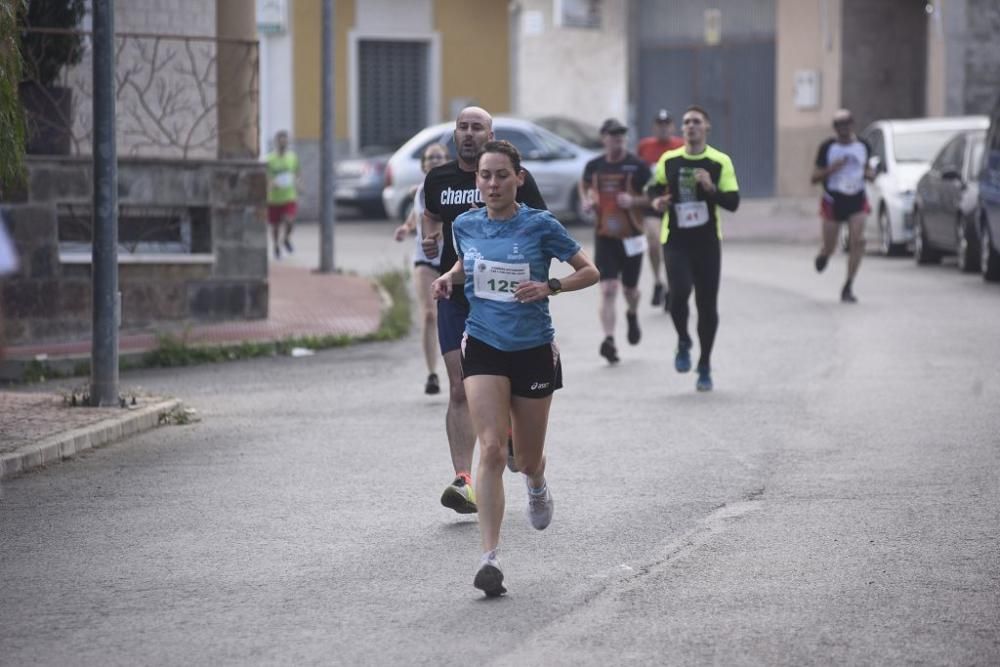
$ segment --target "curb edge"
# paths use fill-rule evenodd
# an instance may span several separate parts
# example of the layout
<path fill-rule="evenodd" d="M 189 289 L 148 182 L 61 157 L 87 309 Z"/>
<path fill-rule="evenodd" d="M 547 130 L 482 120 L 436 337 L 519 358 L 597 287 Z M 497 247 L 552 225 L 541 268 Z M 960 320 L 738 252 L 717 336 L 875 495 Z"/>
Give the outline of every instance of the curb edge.
<path fill-rule="evenodd" d="M 0 456 L 0 480 L 22 474 L 43 466 L 60 462 L 81 452 L 116 442 L 129 436 L 150 430 L 159 425 L 161 415 L 171 412 L 181 405 L 180 399 L 167 399 L 152 404 L 132 412 L 122 418 L 109 418 L 95 424 L 61 433 L 28 446 L 17 452 Z"/>

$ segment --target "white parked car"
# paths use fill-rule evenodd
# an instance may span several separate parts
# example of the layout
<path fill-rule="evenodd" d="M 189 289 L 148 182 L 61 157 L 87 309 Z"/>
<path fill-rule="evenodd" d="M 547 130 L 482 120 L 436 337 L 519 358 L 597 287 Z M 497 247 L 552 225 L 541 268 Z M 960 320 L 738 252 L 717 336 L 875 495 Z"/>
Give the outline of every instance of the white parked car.
<path fill-rule="evenodd" d="M 895 255 L 904 253 L 913 243 L 915 226 L 913 217 L 914 197 L 917 183 L 929 167 L 931 161 L 945 143 L 959 131 L 982 130 L 988 128 L 988 118 L 983 116 L 912 119 L 880 120 L 867 127 L 860 136 L 869 142 L 872 152 L 871 165 L 876 173 L 875 180 L 865 186 L 872 214 L 866 219 L 865 240 L 874 241 L 882 254 Z"/>
<path fill-rule="evenodd" d="M 529 121 L 496 116 L 492 121 L 496 139 L 509 141 L 520 151 L 524 167 L 530 171 L 549 209 L 561 220 L 580 219 L 580 203 L 578 199 L 577 186 L 587 162 L 599 153 L 574 144 Z M 423 129 L 400 147 L 389 160 L 385 173 L 385 185 L 381 196 L 388 217 L 403 220 L 410 207 L 413 188 L 425 178 L 420 169 L 420 155 L 429 144 L 437 142 L 447 145 L 451 154 L 455 156 L 453 135 L 454 120 Z"/>

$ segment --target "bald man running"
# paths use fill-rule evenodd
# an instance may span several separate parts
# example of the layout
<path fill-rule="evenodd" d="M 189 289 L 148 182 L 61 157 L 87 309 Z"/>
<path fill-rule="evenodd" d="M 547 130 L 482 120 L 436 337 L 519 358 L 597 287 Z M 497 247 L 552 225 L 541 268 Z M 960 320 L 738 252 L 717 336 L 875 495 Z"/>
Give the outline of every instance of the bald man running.
<path fill-rule="evenodd" d="M 442 244 L 440 269 L 447 272 L 457 261 L 451 229 L 452 223 L 459 214 L 484 203 L 476 186 L 476 167 L 478 154 L 486 142 L 494 139 L 492 116 L 484 109 L 471 105 L 461 110 L 456 119 L 454 134 L 457 160 L 435 167 L 425 177 L 424 189 L 425 203 L 423 249 L 430 259 L 438 254 L 438 243 Z M 438 302 L 438 336 L 450 386 L 446 425 L 455 478 L 442 495 L 441 503 L 459 513 L 475 513 L 477 509 L 470 475 L 476 438 L 464 390 L 461 363 L 461 344 L 469 308 L 462 284 L 458 283 L 450 298 Z M 517 201 L 537 209 L 547 208 L 533 178 L 525 169 L 524 185 L 517 190 Z"/>

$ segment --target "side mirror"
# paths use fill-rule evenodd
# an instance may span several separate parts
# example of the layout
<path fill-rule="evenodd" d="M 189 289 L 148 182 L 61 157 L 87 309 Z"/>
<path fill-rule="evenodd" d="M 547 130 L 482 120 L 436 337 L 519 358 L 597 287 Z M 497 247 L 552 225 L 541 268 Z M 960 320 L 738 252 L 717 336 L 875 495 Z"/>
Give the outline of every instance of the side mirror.
<path fill-rule="evenodd" d="M 871 156 L 868 161 L 868 167 L 876 174 L 880 173 L 884 173 L 886 170 L 884 164 L 879 156 Z"/>
<path fill-rule="evenodd" d="M 958 170 L 952 167 L 948 167 L 943 170 L 940 177 L 944 180 L 955 181 L 961 181 L 962 179 L 961 175 Z"/>

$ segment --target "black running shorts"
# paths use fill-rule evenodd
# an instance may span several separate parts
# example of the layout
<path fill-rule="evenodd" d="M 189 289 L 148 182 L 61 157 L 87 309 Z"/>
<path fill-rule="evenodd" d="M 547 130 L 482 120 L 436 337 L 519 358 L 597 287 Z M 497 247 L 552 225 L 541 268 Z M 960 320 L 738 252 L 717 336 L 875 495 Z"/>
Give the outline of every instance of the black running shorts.
<path fill-rule="evenodd" d="M 825 192 L 822 197 L 820 209 L 821 215 L 824 219 L 840 222 L 846 222 L 853 216 L 861 212 L 867 213 L 870 211 L 865 192 L 861 192 L 854 194 L 845 194 L 837 192 Z"/>
<path fill-rule="evenodd" d="M 626 256 L 623 242 L 619 239 L 601 236 L 595 236 L 595 263 L 599 271 L 601 280 L 612 280 L 620 278 L 624 287 L 632 288 L 637 286 L 639 279 L 644 253 L 631 257 Z"/>
<path fill-rule="evenodd" d="M 557 346 L 553 343 L 547 343 L 537 347 L 515 351 L 506 351 L 500 350 L 466 334 L 463 340 L 462 368 L 464 377 L 479 375 L 494 375 L 507 377 L 510 381 L 512 395 L 528 398 L 543 398 L 549 396 L 557 389 L 562 388 L 561 363 Z"/>

